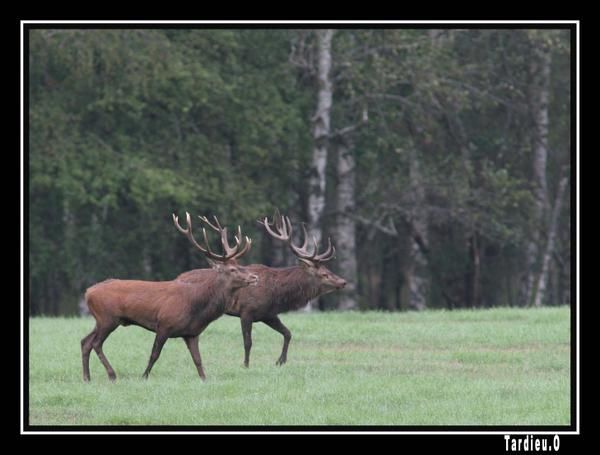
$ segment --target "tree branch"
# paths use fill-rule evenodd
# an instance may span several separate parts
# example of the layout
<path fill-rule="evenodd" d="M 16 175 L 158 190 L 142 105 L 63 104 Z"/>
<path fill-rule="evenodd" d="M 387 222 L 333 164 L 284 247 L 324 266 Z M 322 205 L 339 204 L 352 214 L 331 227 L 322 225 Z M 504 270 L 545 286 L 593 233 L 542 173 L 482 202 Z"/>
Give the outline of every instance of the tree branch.
<path fill-rule="evenodd" d="M 369 226 L 378 230 L 388 235 L 395 237 L 399 235 L 399 234 L 391 216 L 388 220 L 387 226 L 382 223 L 383 219 L 388 215 L 384 214 L 377 220 L 371 220 L 363 217 L 359 215 L 353 214 L 348 213 L 347 216 L 365 225 Z"/>

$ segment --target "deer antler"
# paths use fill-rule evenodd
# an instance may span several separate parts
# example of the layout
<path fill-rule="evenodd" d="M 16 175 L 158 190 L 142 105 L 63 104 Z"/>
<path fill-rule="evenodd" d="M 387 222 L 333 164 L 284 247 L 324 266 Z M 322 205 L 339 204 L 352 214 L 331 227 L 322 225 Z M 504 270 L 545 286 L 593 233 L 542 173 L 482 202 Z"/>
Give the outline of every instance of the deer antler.
<path fill-rule="evenodd" d="M 263 224 L 268 233 L 273 237 L 286 242 L 290 247 L 293 252 L 298 258 L 315 263 L 325 262 L 331 260 L 335 254 L 335 247 L 332 246 L 330 237 L 328 240 L 328 247 L 326 251 L 317 255 L 318 247 L 317 242 L 314 236 L 312 238 L 314 249 L 312 253 L 308 251 L 308 235 L 306 229 L 305 223 L 302 223 L 302 227 L 304 238 L 303 246 L 299 247 L 293 244 L 291 240 L 292 229 L 292 225 L 289 217 L 282 216 L 277 209 L 271 224 L 266 217 L 258 223 Z"/>
<path fill-rule="evenodd" d="M 234 236 L 236 242 L 236 246 L 232 248 L 228 242 L 227 232 L 227 228 L 222 228 L 216 216 L 213 216 L 215 224 L 211 223 L 206 216 L 199 216 L 200 220 L 212 229 L 217 232 L 221 235 L 221 242 L 226 255 L 235 254 L 240 244 L 242 236 L 241 235 L 241 228 L 239 225 L 238 227 L 236 236 Z"/>
<path fill-rule="evenodd" d="M 235 238 L 236 244 L 233 248 L 229 245 L 227 237 L 227 228 L 221 226 L 215 215 L 214 218 L 216 225 L 211 224 L 206 217 L 200 217 L 201 220 L 214 230 L 220 233 L 222 246 L 225 253 L 224 255 L 219 255 L 213 252 L 210 248 L 205 228 L 202 228 L 205 247 L 201 246 L 195 239 L 192 232 L 191 216 L 186 211 L 186 216 L 187 228 L 185 229 L 180 226 L 177 215 L 173 214 L 173 220 L 176 227 L 180 232 L 187 236 L 191 243 L 209 258 L 219 262 L 225 262 L 236 259 L 240 257 L 250 250 L 251 246 L 251 240 L 245 235 L 245 244 L 240 251 L 241 239 L 241 227 L 238 225 L 238 234 Z"/>

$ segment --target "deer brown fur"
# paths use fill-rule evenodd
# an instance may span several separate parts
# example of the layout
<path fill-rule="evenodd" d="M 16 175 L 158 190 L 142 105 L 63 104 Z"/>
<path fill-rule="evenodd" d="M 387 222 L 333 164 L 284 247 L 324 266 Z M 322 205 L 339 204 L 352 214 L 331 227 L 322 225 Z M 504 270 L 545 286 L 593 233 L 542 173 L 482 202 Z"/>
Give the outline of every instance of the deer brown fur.
<path fill-rule="evenodd" d="M 96 321 L 96 327 L 81 342 L 84 381 L 90 381 L 89 358 L 92 349 L 94 349 L 112 381 L 116 379 L 116 374 L 103 352 L 102 346 L 107 337 L 119 326 L 136 325 L 156 333 L 151 355 L 143 377 L 147 378 L 165 343 L 170 338 L 183 338 L 191 354 L 200 378 L 204 380 L 205 376 L 198 347 L 198 337 L 208 324 L 223 315 L 239 289 L 256 283 L 258 279 L 257 275 L 243 267 L 236 264 L 236 259 L 249 250 L 251 242 L 246 236 L 246 245 L 239 251 L 241 234 L 236 238 L 237 246 L 232 248 L 228 246 L 226 227 L 222 233 L 222 241 L 226 254 L 222 256 L 214 254 L 207 245 L 205 250 L 193 238 L 189 214 L 187 214 L 188 228 L 182 229 L 174 216 L 176 227 L 189 238 L 207 256 L 212 269 L 202 269 L 202 276 L 194 282 L 178 280 L 160 282 L 110 279 L 88 288 L 85 295 L 86 302 L 92 315 Z"/>
<path fill-rule="evenodd" d="M 307 251 L 307 236 L 304 228 L 305 241 L 303 247 L 297 247 L 290 243 L 291 231 L 291 224 L 288 218 L 281 217 L 277 212 L 274 223 L 278 233 L 271 230 L 267 218 L 262 222 L 270 235 L 287 242 L 300 261 L 300 265 L 282 268 L 275 268 L 257 264 L 247 266 L 245 268 L 258 276 L 258 285 L 241 289 L 233 296 L 232 302 L 225 311 L 228 315 L 240 317 L 245 352 L 244 365 L 248 368 L 252 340 L 251 335 L 253 322 L 262 322 L 283 335 L 284 341 L 282 351 L 276 365 L 283 365 L 287 360 L 287 353 L 292 334 L 277 316 L 281 313 L 299 309 L 306 305 L 311 299 L 344 287 L 347 282 L 326 268 L 322 263 L 333 258 L 335 251 L 331 244 L 325 253 L 317 255 L 316 243 L 312 254 Z M 202 281 L 205 270 L 197 269 L 178 275 L 178 280 L 189 282 Z"/>

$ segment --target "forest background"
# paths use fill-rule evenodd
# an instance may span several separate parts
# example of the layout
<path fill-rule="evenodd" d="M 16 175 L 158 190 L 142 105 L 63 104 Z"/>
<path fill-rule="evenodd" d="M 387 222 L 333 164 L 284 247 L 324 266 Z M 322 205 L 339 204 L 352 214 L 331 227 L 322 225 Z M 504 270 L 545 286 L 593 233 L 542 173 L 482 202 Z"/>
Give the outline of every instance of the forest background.
<path fill-rule="evenodd" d="M 173 226 L 170 214 L 217 215 L 224 225 L 240 225 L 255 245 L 243 262 L 285 266 L 297 262 L 284 245 L 266 235 L 256 219 L 272 215 L 276 207 L 291 218 L 297 235 L 302 221 L 323 248 L 330 236 L 338 253 L 330 268 L 350 282 L 344 292 L 331 294 L 310 305 L 311 310 L 355 309 L 408 310 L 557 305 L 570 305 L 571 263 L 572 32 L 567 29 L 174 29 L 31 29 L 27 30 L 27 171 L 29 243 L 29 307 L 31 315 L 77 315 L 85 288 L 107 278 L 170 280 L 185 270 L 208 266 Z"/>

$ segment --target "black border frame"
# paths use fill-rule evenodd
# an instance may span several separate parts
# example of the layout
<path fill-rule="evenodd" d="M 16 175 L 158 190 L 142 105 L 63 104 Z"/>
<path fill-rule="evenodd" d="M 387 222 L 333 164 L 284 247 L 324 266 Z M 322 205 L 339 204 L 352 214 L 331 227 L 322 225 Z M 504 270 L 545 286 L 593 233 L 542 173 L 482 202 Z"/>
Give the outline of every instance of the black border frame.
<path fill-rule="evenodd" d="M 107 434 L 165 434 L 163 432 L 236 434 L 241 433 L 277 433 L 340 434 L 364 433 L 386 435 L 390 433 L 409 436 L 432 436 L 436 438 L 460 435 L 496 435 L 501 439 L 500 444 L 504 447 L 503 435 L 537 435 L 550 438 L 556 433 L 567 439 L 581 434 L 581 403 L 577 398 L 581 392 L 581 362 L 580 327 L 576 322 L 581 320 L 578 290 L 579 277 L 578 234 L 579 152 L 578 148 L 580 107 L 579 91 L 581 66 L 580 59 L 580 20 L 557 23 L 539 23 L 532 20 L 515 23 L 509 23 L 496 20 L 476 22 L 470 19 L 463 22 L 423 21 L 416 23 L 382 23 L 377 21 L 366 23 L 333 23 L 326 20 L 298 23 L 294 21 L 250 23 L 243 19 L 233 23 L 233 19 L 198 23 L 173 22 L 169 23 L 135 23 L 125 20 L 108 23 L 84 23 L 73 20 L 50 20 L 32 23 L 25 19 L 18 19 L 17 27 L 23 50 L 19 49 L 19 59 L 23 59 L 22 71 L 19 82 L 20 86 L 22 77 L 23 115 L 19 119 L 23 126 L 23 137 L 19 134 L 19 142 L 23 148 L 23 165 L 21 169 L 23 206 L 22 218 L 23 254 L 22 271 L 23 275 L 22 302 L 23 319 L 19 322 L 23 336 L 23 352 L 19 359 L 22 376 L 23 396 L 19 403 L 22 408 L 19 421 L 20 435 L 47 433 L 95 434 L 99 432 Z M 523 426 L 519 425 L 499 426 L 337 426 L 193 426 L 87 425 L 77 426 L 29 425 L 29 368 L 28 363 L 29 333 L 29 255 L 29 218 L 28 214 L 29 190 L 29 145 L 27 140 L 29 129 L 28 61 L 29 39 L 29 29 L 179 29 L 184 28 L 213 29 L 263 29 L 267 28 L 296 29 L 315 29 L 323 27 L 341 29 L 407 28 L 516 29 L 568 29 L 571 33 L 571 201 L 572 275 L 571 292 L 571 331 L 571 424 L 564 426 Z"/>

